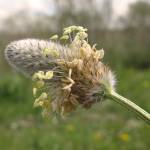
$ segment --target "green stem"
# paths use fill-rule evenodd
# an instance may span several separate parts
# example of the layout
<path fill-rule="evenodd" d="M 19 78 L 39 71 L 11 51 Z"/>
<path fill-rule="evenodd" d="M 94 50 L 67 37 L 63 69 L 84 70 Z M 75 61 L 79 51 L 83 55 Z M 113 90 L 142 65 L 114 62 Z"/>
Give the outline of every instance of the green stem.
<path fill-rule="evenodd" d="M 111 91 L 109 95 L 109 98 L 113 99 L 114 101 L 127 108 L 138 115 L 139 117 L 150 125 L 150 114 L 137 105 L 126 98 L 120 95 L 114 91 Z"/>

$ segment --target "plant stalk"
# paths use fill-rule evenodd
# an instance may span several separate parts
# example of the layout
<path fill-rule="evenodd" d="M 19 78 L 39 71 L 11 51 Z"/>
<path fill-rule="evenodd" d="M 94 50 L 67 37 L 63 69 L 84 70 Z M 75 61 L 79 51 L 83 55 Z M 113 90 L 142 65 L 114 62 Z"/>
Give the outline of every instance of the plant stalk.
<path fill-rule="evenodd" d="M 109 94 L 109 98 L 110 98 L 121 105 L 125 107 L 129 110 L 133 112 L 144 121 L 148 124 L 150 125 L 150 114 L 140 107 L 131 101 L 115 92 L 116 91 L 111 91 Z"/>

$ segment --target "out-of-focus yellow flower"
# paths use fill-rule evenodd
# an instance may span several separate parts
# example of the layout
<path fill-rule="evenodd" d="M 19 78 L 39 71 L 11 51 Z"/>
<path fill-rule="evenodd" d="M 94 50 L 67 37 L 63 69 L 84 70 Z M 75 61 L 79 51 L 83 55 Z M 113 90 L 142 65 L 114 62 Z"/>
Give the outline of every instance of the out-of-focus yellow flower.
<path fill-rule="evenodd" d="M 125 142 L 128 142 L 130 139 L 130 137 L 128 133 L 122 133 L 119 135 L 119 139 Z"/>
<path fill-rule="evenodd" d="M 76 131 L 75 130 L 75 129 L 74 125 L 70 124 L 67 124 L 66 126 L 66 130 L 70 132 Z"/>
<path fill-rule="evenodd" d="M 96 141 L 103 139 L 102 138 L 102 136 L 100 132 L 95 132 L 93 135 L 93 139 Z"/>

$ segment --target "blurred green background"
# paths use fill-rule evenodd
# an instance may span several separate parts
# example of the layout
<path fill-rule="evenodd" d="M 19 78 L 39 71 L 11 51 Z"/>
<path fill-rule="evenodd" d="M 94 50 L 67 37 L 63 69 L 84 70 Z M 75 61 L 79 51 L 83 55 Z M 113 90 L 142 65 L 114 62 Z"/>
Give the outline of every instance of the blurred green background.
<path fill-rule="evenodd" d="M 88 28 L 89 40 L 91 44 L 97 43 L 99 48 L 104 48 L 105 52 L 105 56 L 104 63 L 110 65 L 117 78 L 117 89 L 119 93 L 132 100 L 146 110 L 150 112 L 150 25 L 150 4 L 149 0 L 137 0 L 129 4 L 125 14 L 118 16 L 114 15 L 115 8 L 113 2 L 116 1 L 115 6 L 119 7 L 120 3 L 115 0 L 45 0 L 42 9 L 43 13 L 29 11 L 29 7 L 15 11 L 5 18 L 1 24 L 0 29 L 0 149 L 3 150 L 83 150 L 139 150 L 148 150 L 150 145 L 150 128 L 135 116 L 117 104 L 110 101 L 106 101 L 102 103 L 94 105 L 90 110 L 78 110 L 69 115 L 67 119 L 57 122 L 51 118 L 47 119 L 43 119 L 40 113 L 41 109 L 33 109 L 33 101 L 31 80 L 13 70 L 7 63 L 4 58 L 4 50 L 7 44 L 11 41 L 24 38 L 34 38 L 47 39 L 52 35 L 56 33 L 60 34 L 63 28 L 72 25 L 80 25 Z M 13 0 L 13 5 L 17 5 L 17 1 Z M 36 5 L 36 1 L 32 1 L 33 5 Z M 1 5 L 3 0 L 0 0 Z M 9 0 L 7 0 L 9 7 Z"/>

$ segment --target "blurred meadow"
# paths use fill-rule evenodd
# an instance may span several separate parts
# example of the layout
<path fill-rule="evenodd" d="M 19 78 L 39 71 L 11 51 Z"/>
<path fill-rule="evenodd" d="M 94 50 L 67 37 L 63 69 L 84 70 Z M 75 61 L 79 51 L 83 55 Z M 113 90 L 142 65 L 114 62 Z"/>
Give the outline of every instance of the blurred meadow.
<path fill-rule="evenodd" d="M 57 121 L 53 118 L 43 119 L 39 108 L 33 108 L 34 99 L 32 95 L 32 84 L 30 79 L 25 77 L 11 68 L 6 61 L 4 57 L 4 50 L 7 44 L 12 41 L 25 38 L 32 38 L 47 39 L 56 33 L 60 34 L 63 28 L 72 25 L 79 25 L 88 28 L 89 40 L 91 44 L 98 43 L 97 47 L 105 49 L 105 57 L 103 62 L 109 65 L 115 73 L 117 80 L 117 84 L 116 88 L 118 92 L 131 100 L 149 112 L 150 112 L 150 24 L 150 4 L 149 0 L 128 0 L 127 10 L 119 15 L 117 10 L 122 3 L 117 0 L 45 0 L 37 1 L 41 6 L 38 11 L 32 11 L 31 3 L 36 6 L 36 1 L 22 2 L 25 6 L 17 5 L 19 0 L 5 0 L 0 0 L 0 14 L 1 21 L 0 22 L 0 150 L 76 150 L 134 150 L 148 150 L 150 146 L 150 127 L 148 126 L 133 114 L 127 111 L 119 105 L 111 101 L 107 100 L 101 103 L 94 105 L 91 109 L 87 110 L 79 109 L 75 112 L 71 113 L 65 121 L 61 119 Z M 8 11 L 11 3 L 13 3 L 14 9 L 5 15 L 3 11 L 5 6 Z M 119 11 L 125 8 L 121 7 Z"/>

